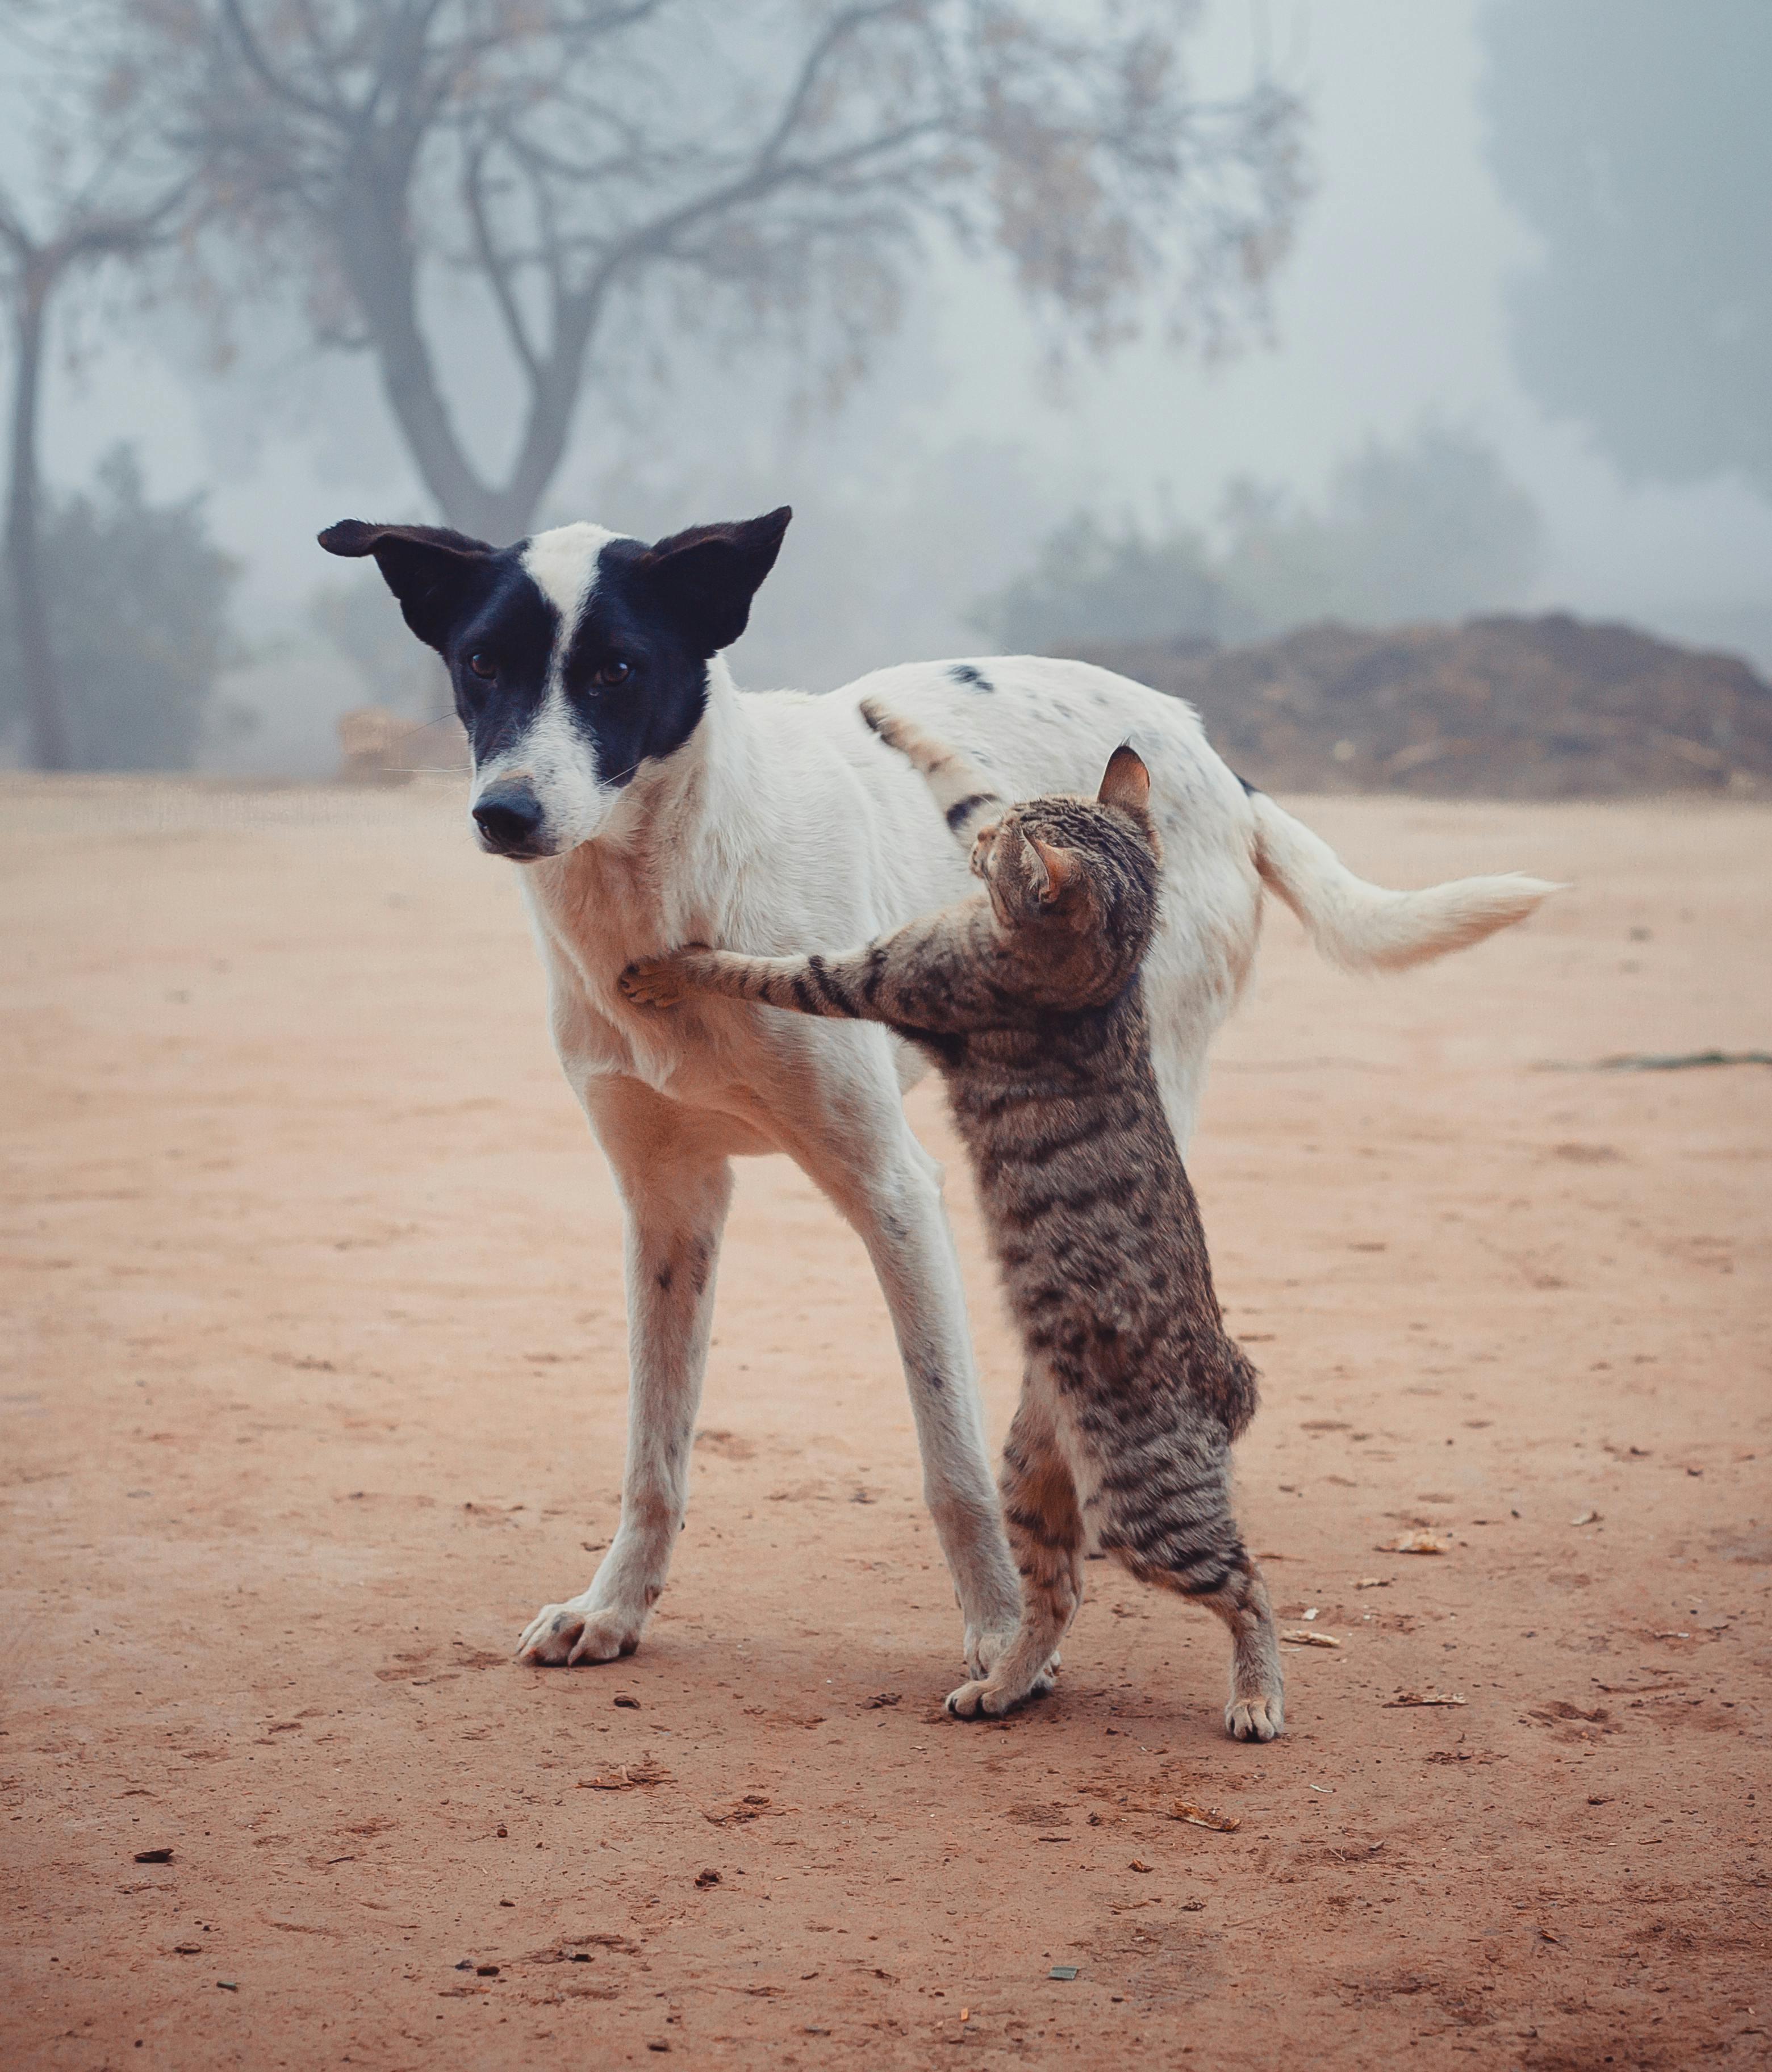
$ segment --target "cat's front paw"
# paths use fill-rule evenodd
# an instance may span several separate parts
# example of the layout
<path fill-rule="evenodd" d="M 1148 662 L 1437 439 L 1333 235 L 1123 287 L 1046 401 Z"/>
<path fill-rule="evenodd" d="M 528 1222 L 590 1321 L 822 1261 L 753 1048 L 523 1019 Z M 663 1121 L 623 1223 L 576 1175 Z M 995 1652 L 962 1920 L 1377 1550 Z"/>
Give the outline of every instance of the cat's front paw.
<path fill-rule="evenodd" d="M 870 697 L 861 701 L 858 709 L 864 723 L 890 746 L 903 750 L 906 730 L 902 723 L 876 698 Z"/>
<path fill-rule="evenodd" d="M 620 975 L 618 983 L 623 994 L 631 1004 L 663 1009 L 677 1005 L 687 995 L 687 989 L 672 959 L 668 957 L 638 961 L 627 966 Z"/>

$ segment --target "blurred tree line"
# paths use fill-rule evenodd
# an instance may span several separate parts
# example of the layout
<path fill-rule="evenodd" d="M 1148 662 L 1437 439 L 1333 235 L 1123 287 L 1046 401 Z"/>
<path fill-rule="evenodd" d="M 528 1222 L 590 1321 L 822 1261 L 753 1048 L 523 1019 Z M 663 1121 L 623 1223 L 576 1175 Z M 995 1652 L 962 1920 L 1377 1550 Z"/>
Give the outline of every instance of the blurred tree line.
<path fill-rule="evenodd" d="M 212 372 L 249 323 L 367 364 L 434 516 L 503 542 L 533 524 L 588 402 L 613 413 L 717 356 L 793 364 L 810 396 L 836 395 L 861 376 L 940 245 L 1006 269 L 1052 356 L 1107 352 L 1149 323 L 1210 356 L 1264 337 L 1268 290 L 1306 197 L 1303 109 L 1268 76 L 1231 95 L 1195 92 L 1185 61 L 1204 0 L 0 0 L 0 89 L 9 119 L 0 171 L 0 275 L 10 343 L 0 727 L 41 766 L 189 760 L 213 707 L 230 574 L 195 503 L 156 504 L 120 460 L 81 496 L 46 488 L 39 460 L 46 372 L 87 327 L 114 336 L 158 298 L 201 317 Z M 1545 267 L 1519 288 L 1514 346 L 1523 376 L 1549 408 L 1578 414 L 1626 472 L 1685 480 L 1730 466 L 1772 483 L 1771 309 L 1759 88 L 1772 46 L 1766 0 L 1712 0 L 1700 28 L 1663 0 L 1486 0 L 1490 151 L 1503 189 L 1544 237 Z M 1212 537 L 1076 520 L 985 611 L 998 636 L 1026 646 L 1103 631 L 1239 634 L 1307 616 L 1421 616 L 1501 600 L 1523 580 L 1534 528 L 1518 493 L 1468 436 L 1429 427 L 1413 442 L 1351 458 L 1315 510 L 1237 484 Z M 339 604 L 336 634 L 367 653 L 376 637 Z"/>
<path fill-rule="evenodd" d="M 1216 541 L 1198 528 L 1178 525 L 1150 533 L 1129 520 L 1114 528 L 1082 511 L 1048 536 L 1028 569 L 976 606 L 973 622 L 999 650 L 1037 652 L 1093 640 L 1189 640 L 1217 645 L 1255 639 L 1322 619 L 1371 625 L 1453 618 L 1518 602 L 1527 592 L 1541 558 L 1541 525 L 1531 498 L 1508 477 L 1494 451 L 1473 433 L 1429 421 L 1393 446 L 1374 441 L 1334 471 L 1320 509 L 1300 507 L 1281 491 L 1241 478 L 1225 491 Z"/>
<path fill-rule="evenodd" d="M 1488 66 L 1482 92 L 1490 162 L 1503 193 L 1540 234 L 1543 256 L 1515 284 L 1511 309 L 1514 364 L 1526 386 L 1549 412 L 1580 421 L 1628 480 L 1684 483 L 1738 471 L 1763 495 L 1772 495 L 1772 136 L 1766 103 L 1772 73 L 1772 7 L 1764 0 L 1708 0 L 1700 8 L 1660 0 L 1490 0 L 1478 23 Z"/>
<path fill-rule="evenodd" d="M 51 309 L 103 278 L 136 294 L 173 292 L 210 314 L 218 348 L 246 318 L 273 312 L 316 352 L 356 352 L 373 362 L 385 408 L 439 516 L 500 543 L 525 533 L 561 464 L 587 391 L 611 406 L 636 376 L 680 372 L 685 349 L 790 354 L 827 393 L 859 377 L 939 239 L 1005 263 L 1055 354 L 1111 349 L 1157 306 L 1174 335 L 1223 352 L 1263 330 L 1265 283 L 1286 249 L 1304 188 L 1297 102 L 1265 76 L 1235 97 L 1194 95 L 1182 59 L 1201 0 L 0 0 L 31 146 L 1 206 L 14 360 L 6 575 L 16 672 L 31 758 L 51 768 L 112 752 L 74 713 L 101 707 L 66 643 L 68 571 L 51 543 L 74 512 L 44 503 L 36 459 L 43 355 Z M 498 461 L 470 431 L 491 397 L 510 399 Z M 129 522 L 190 535 L 193 507 L 157 512 L 138 497 Z M 144 701 L 171 695 L 170 679 L 144 667 L 136 691 Z M 199 671 L 173 697 L 179 710 L 204 697 Z M 219 564 L 189 559 L 190 579 L 214 584 Z M 161 754 L 190 738 L 169 712 Z"/>
<path fill-rule="evenodd" d="M 188 768 L 216 719 L 215 684 L 232 648 L 226 610 L 237 566 L 211 541 L 200 497 L 157 504 L 147 500 L 134 451 L 124 446 L 101 461 L 91 489 L 56 500 L 39 514 L 43 631 L 52 658 L 59 704 L 55 760 L 39 754 L 39 767 L 121 771 Z M 18 613 L 10 584 L 0 599 L 0 654 L 8 658 L 0 684 L 0 726 L 42 719 L 27 708 Z"/>

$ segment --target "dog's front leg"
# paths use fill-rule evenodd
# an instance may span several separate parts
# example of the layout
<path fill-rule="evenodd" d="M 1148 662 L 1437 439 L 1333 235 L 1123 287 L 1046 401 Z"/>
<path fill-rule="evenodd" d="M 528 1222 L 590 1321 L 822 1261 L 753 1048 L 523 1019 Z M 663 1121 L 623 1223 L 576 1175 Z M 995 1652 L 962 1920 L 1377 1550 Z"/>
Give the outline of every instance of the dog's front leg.
<path fill-rule="evenodd" d="M 849 1212 L 866 1244 L 891 1316 L 915 1416 L 923 1467 L 925 1498 L 954 1579 L 964 1621 L 964 1655 L 971 1675 L 986 1676 L 1016 1634 L 1021 1608 L 1017 1572 L 1009 1550 L 989 1453 L 957 1255 L 941 1198 L 939 1169 L 904 1125 L 902 1142 L 885 1171 L 873 1177 Z"/>
<path fill-rule="evenodd" d="M 807 1102 L 796 1130 L 786 1133 L 797 1161 L 855 1227 L 868 1248 L 891 1316 L 915 1416 L 923 1467 L 926 1499 L 956 1586 L 964 1620 L 964 1655 L 970 1675 L 985 1676 L 1014 1637 L 1020 1619 L 1020 1593 L 988 1453 L 957 1254 L 942 1201 L 939 1167 L 919 1143 L 905 1120 L 886 1046 L 870 1036 L 865 1054 L 874 1071 L 864 1071 L 842 1088 L 844 1100 L 819 1113 Z"/>
<path fill-rule="evenodd" d="M 651 1609 L 663 1590 L 685 1513 L 689 1461 L 711 1329 L 717 1255 L 733 1183 L 726 1157 L 698 1139 L 693 1116 L 630 1081 L 593 1089 L 586 1103 L 623 1197 L 630 1369 L 628 1436 L 619 1527 L 590 1587 L 578 1597 L 542 1608 L 523 1633 L 517 1651 L 523 1659 L 545 1665 L 608 1661 L 635 1651 Z"/>

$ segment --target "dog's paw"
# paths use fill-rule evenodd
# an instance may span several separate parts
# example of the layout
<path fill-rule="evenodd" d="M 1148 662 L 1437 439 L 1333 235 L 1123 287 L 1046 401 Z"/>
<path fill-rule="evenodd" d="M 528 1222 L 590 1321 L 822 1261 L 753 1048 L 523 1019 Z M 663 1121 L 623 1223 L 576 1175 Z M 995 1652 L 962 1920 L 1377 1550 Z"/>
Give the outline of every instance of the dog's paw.
<path fill-rule="evenodd" d="M 966 1719 L 1001 1717 L 1023 1704 L 1048 1695 L 1054 1687 L 1050 1664 L 1027 1688 L 1018 1688 L 990 1678 L 971 1679 L 949 1694 L 945 1702 L 946 1709 L 953 1717 Z"/>
<path fill-rule="evenodd" d="M 579 1601 L 544 1606 L 524 1630 L 516 1650 L 518 1659 L 539 1666 L 561 1666 L 611 1661 L 634 1652 L 639 1645 L 643 1620 L 611 1608 L 593 1609 Z"/>
<path fill-rule="evenodd" d="M 632 1004 L 660 1009 L 675 1007 L 686 997 L 686 991 L 669 958 L 640 960 L 627 967 L 619 976 L 619 985 L 623 995 Z"/>
<path fill-rule="evenodd" d="M 954 1717 L 965 1719 L 1002 1716 L 1017 1701 L 1013 1696 L 985 1679 L 973 1679 L 950 1692 L 945 1701 L 946 1710 Z"/>
<path fill-rule="evenodd" d="M 1281 1735 L 1284 1729 L 1283 1702 L 1278 1692 L 1268 1696 L 1233 1698 L 1225 1708 L 1225 1720 L 1227 1734 L 1240 1741 L 1268 1742 Z"/>

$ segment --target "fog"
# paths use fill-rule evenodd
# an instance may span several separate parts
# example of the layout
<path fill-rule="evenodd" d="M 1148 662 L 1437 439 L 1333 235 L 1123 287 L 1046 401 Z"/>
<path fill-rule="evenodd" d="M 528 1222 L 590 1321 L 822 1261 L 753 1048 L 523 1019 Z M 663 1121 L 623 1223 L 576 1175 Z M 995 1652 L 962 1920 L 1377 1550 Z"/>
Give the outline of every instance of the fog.
<path fill-rule="evenodd" d="M 1367 442 L 1401 442 L 1431 422 L 1481 438 L 1539 508 L 1544 545 L 1523 604 L 1628 620 L 1772 660 L 1772 510 L 1737 471 L 1676 488 L 1626 481 L 1578 424 L 1552 419 L 1523 388 L 1509 346 L 1508 289 L 1540 256 L 1533 231 L 1507 206 L 1485 151 L 1480 0 L 1215 0 L 1190 52 L 1201 89 L 1235 91 L 1263 57 L 1307 105 L 1313 193 L 1272 287 L 1272 342 L 1214 366 L 1152 335 L 1055 372 L 1001 264 L 943 252 L 913 294 L 902 327 L 838 408 L 797 395 L 796 371 L 764 353 L 685 354 L 668 383 L 630 384 L 619 409 L 591 383 L 543 519 L 584 517 L 643 534 L 790 501 L 799 515 L 734 665 L 742 681 L 826 686 L 878 663 L 981 648 L 975 606 L 1026 566 L 1042 537 L 1080 508 L 1133 528 L 1220 527 L 1227 484 L 1247 477 L 1310 505 Z M 367 579 L 323 560 L 312 536 L 336 518 L 436 516 L 387 421 L 367 356 L 313 362 L 294 327 L 257 319 L 231 372 L 204 367 L 194 326 L 166 306 L 148 320 L 86 323 L 76 365 L 58 355 L 44 409 L 45 474 L 58 491 L 84 486 L 118 441 L 134 443 L 156 497 L 204 491 L 212 539 L 243 565 L 232 617 L 243 651 L 226 690 L 257 722 L 204 751 L 211 765 L 298 774 L 328 770 L 341 709 L 421 689 L 368 681 L 315 624 L 315 593 Z M 487 328 L 463 310 L 451 357 L 484 379 L 489 405 L 474 435 L 489 448 L 500 435 L 495 383 L 506 377 Z"/>

